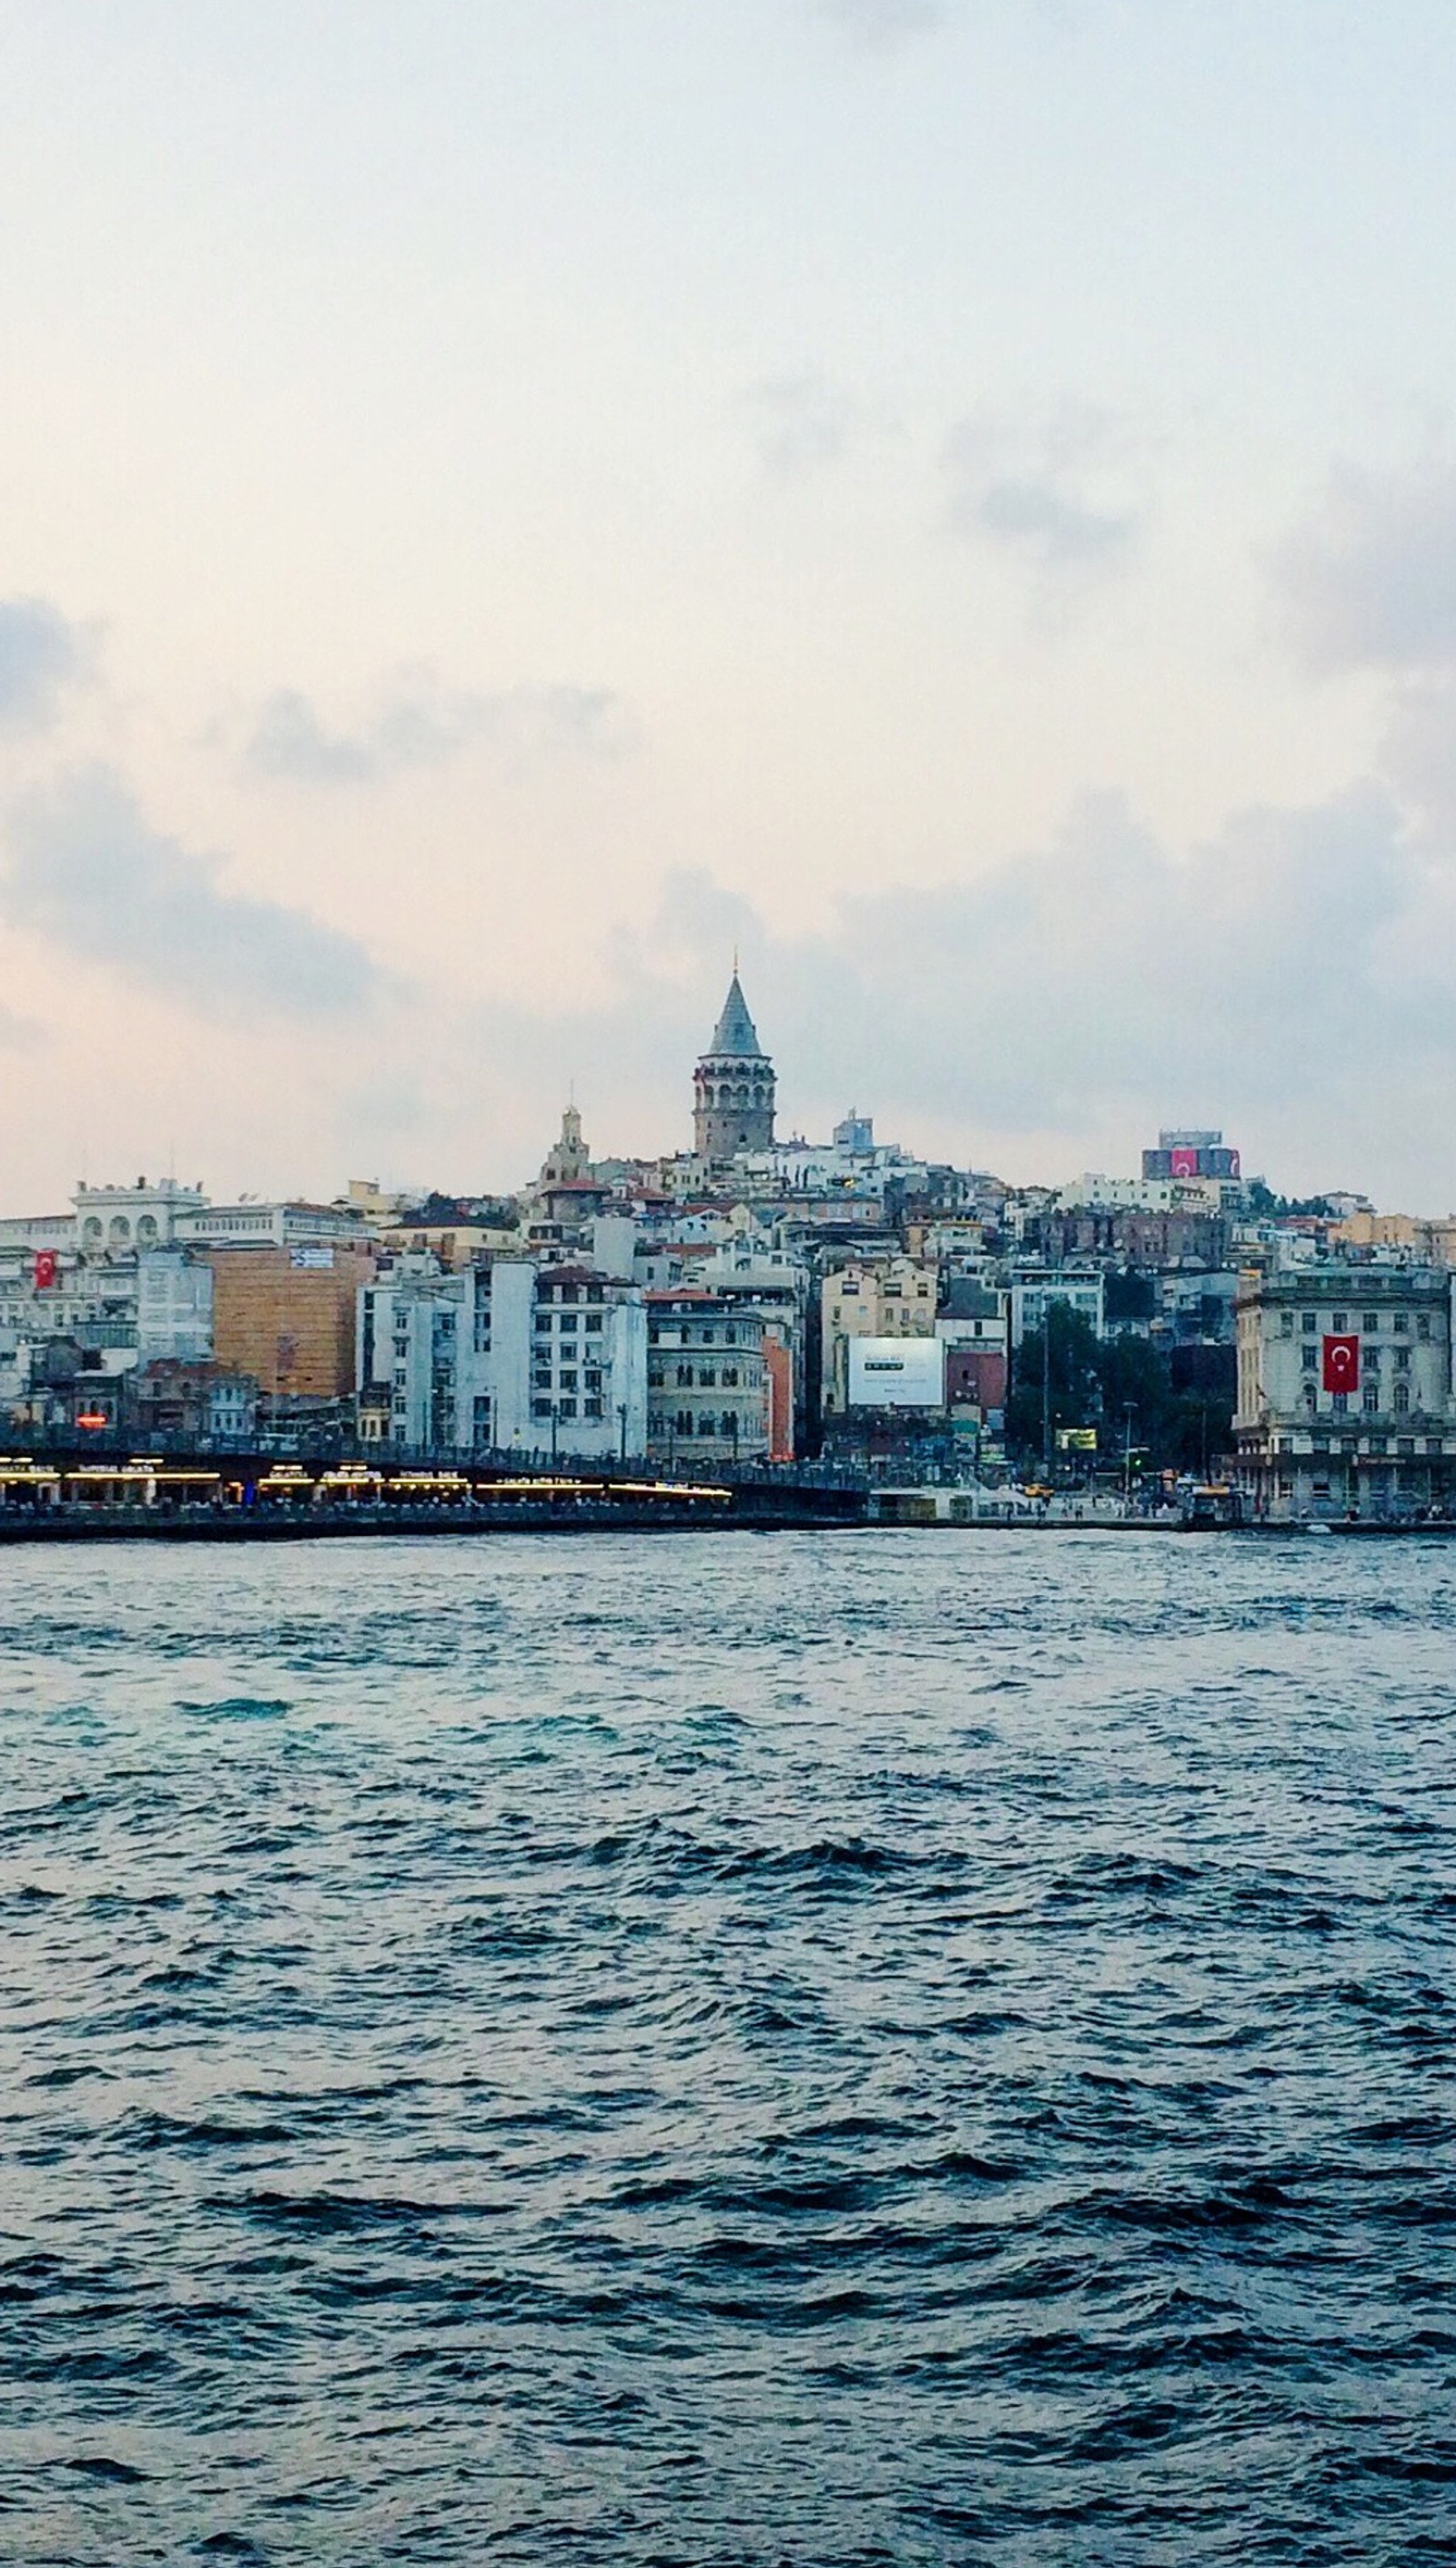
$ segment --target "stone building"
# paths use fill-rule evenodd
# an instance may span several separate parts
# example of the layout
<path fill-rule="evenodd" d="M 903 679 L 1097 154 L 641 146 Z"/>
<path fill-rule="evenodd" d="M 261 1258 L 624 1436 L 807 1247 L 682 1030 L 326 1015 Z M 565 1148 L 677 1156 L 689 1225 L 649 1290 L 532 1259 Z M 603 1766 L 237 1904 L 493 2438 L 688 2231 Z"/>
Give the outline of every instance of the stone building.
<path fill-rule="evenodd" d="M 743 1151 L 769 1150 L 774 1138 L 775 1081 L 771 1060 L 763 1053 L 735 971 L 711 1044 L 695 1070 L 695 1150 L 700 1161 L 721 1165 Z"/>
<path fill-rule="evenodd" d="M 1276 1520 L 1346 1516 L 1382 1518 L 1414 1515 L 1456 1501 L 1456 1409 L 1452 1397 L 1452 1275 L 1439 1268 L 1319 1262 L 1299 1269 L 1245 1274 L 1237 1303 L 1238 1393 L 1234 1426 L 1237 1473 L 1258 1514 Z"/>

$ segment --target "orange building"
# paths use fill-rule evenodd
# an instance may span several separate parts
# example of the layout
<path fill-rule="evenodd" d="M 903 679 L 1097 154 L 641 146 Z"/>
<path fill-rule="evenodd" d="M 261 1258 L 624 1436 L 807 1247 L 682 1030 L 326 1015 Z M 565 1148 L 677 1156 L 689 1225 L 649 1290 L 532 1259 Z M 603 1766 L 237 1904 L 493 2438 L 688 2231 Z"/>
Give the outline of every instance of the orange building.
<path fill-rule="evenodd" d="M 264 1396 L 341 1400 L 354 1394 L 357 1296 L 359 1286 L 373 1279 L 377 1262 L 373 1251 L 347 1243 L 306 1247 L 223 1247 L 198 1252 L 213 1275 L 213 1355 L 219 1367 L 255 1378 Z"/>

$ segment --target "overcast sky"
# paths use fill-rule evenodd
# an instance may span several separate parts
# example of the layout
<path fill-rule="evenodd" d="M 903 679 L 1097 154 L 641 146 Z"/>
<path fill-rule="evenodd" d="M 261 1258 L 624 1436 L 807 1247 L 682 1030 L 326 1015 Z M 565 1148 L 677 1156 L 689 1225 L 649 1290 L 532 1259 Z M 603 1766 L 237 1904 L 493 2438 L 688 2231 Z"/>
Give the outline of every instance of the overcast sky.
<path fill-rule="evenodd" d="M 908 1145 L 1021 1178 L 1130 1167 L 1161 1122 L 1215 1123 L 1279 1185 L 1347 1184 L 1426 1211 L 1456 1208 L 1456 66 L 1446 0 L 34 0 L 3 12 L 0 60 L 0 1207 L 38 1210 L 91 1181 L 165 1169 L 225 1189 L 336 1191 L 356 1172 L 466 1189 L 517 1182 L 540 1161 L 571 1082 L 600 1154 L 686 1145 L 693 1060 L 717 1018 L 735 942 L 788 1128 L 819 1136 L 851 1103 Z"/>

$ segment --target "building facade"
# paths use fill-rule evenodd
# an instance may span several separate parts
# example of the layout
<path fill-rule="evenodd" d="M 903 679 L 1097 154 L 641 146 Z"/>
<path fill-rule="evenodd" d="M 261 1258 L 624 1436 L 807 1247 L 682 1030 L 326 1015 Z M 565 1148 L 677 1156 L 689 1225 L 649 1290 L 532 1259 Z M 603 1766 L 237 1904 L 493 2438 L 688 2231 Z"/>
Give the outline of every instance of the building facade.
<path fill-rule="evenodd" d="M 1396 1518 L 1450 1506 L 1456 1495 L 1456 1412 L 1452 1396 L 1452 1276 L 1437 1268 L 1323 1263 L 1303 1269 L 1248 1273 L 1237 1306 L 1237 1406 L 1234 1423 L 1237 1473 L 1259 1516 L 1280 1522 L 1350 1515 Z"/>
<path fill-rule="evenodd" d="M 774 1372 L 766 1355 L 763 1320 L 757 1311 L 700 1286 L 687 1285 L 648 1292 L 648 1452 L 655 1460 L 683 1465 L 761 1461 L 770 1457 L 773 1439 Z"/>
<path fill-rule="evenodd" d="M 821 1407 L 826 1418 L 844 1414 L 849 1406 L 849 1350 L 854 1339 L 904 1336 L 933 1337 L 936 1325 L 939 1270 L 935 1262 L 896 1254 L 872 1260 L 853 1259 L 824 1276 L 820 1290 L 821 1334 Z"/>

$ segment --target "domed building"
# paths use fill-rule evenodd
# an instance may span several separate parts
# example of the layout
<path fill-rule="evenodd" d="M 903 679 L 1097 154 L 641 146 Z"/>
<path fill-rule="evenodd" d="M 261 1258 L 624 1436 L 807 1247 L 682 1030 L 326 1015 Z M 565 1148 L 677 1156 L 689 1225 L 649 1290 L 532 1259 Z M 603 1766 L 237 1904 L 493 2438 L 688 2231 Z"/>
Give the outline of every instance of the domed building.
<path fill-rule="evenodd" d="M 713 1163 L 727 1162 L 739 1152 L 769 1148 L 774 1140 L 775 1080 L 771 1061 L 762 1050 L 735 971 L 709 1048 L 698 1062 L 695 1074 L 695 1146 L 698 1157 Z"/>

